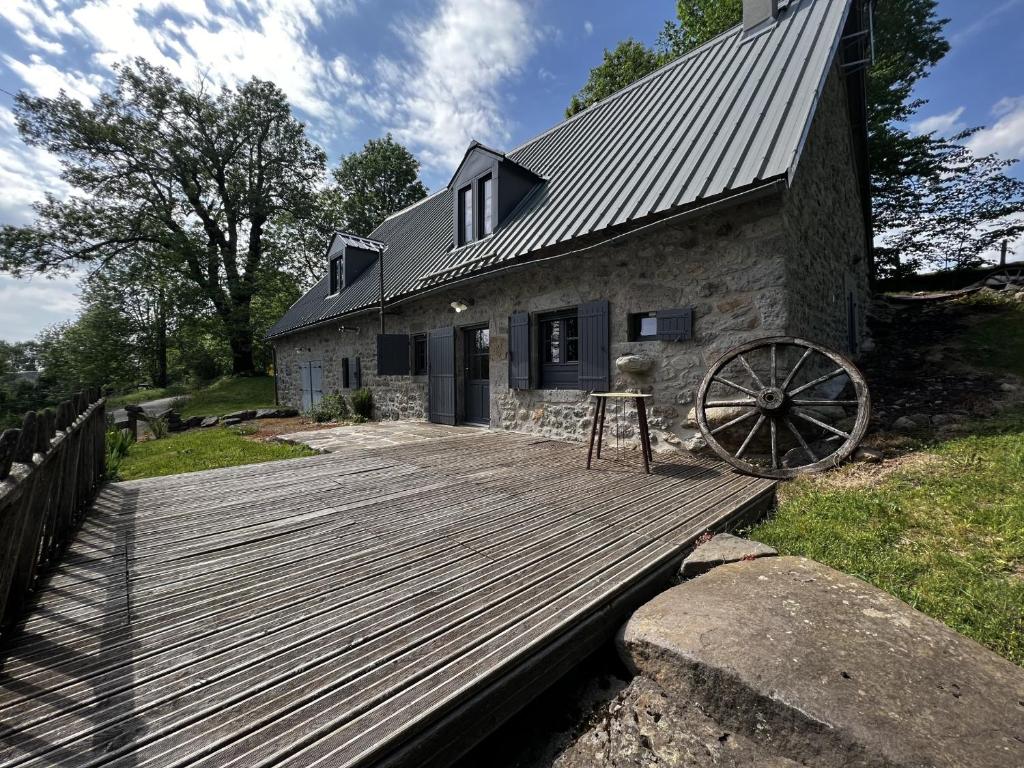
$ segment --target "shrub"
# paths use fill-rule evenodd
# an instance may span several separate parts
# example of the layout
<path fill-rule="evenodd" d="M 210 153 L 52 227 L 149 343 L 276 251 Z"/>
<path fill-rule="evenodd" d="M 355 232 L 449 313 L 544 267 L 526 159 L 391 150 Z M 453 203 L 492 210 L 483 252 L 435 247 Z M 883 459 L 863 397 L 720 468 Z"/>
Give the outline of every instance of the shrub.
<path fill-rule="evenodd" d="M 168 432 L 168 423 L 166 419 L 160 418 L 151 418 L 147 420 L 147 424 L 154 439 L 159 440 L 167 436 Z"/>
<path fill-rule="evenodd" d="M 368 420 L 372 418 L 373 404 L 373 399 L 372 392 L 366 387 L 355 390 L 351 395 L 352 409 L 356 415 L 360 417 L 364 420 Z"/>
<path fill-rule="evenodd" d="M 307 412 L 306 416 L 316 423 L 322 423 L 346 420 L 350 414 L 349 406 L 344 397 L 339 394 L 334 393 L 325 395 Z"/>
<path fill-rule="evenodd" d="M 131 432 L 127 429 L 108 429 L 106 433 L 106 477 L 110 480 L 117 480 L 119 468 L 135 439 Z"/>

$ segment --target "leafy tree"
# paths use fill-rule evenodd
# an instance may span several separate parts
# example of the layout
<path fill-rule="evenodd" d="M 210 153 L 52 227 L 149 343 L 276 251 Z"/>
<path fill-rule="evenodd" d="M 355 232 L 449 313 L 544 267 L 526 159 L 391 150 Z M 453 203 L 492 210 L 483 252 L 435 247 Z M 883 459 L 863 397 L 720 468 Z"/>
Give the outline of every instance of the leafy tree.
<path fill-rule="evenodd" d="M 164 69 L 139 59 L 117 67 L 117 85 L 87 107 L 63 93 L 52 99 L 19 94 L 16 100 L 17 125 L 26 142 L 44 147 L 63 159 L 63 178 L 81 193 L 62 201 L 51 197 L 36 207 L 36 223 L 24 228 L 6 227 L 0 233 L 0 268 L 19 274 L 27 271 L 50 272 L 89 262 L 101 270 L 113 261 L 137 259 L 141 253 L 158 261 L 158 269 L 187 281 L 214 308 L 231 351 L 234 374 L 254 373 L 251 307 L 266 256 L 264 238 L 267 228 L 281 214 L 302 215 L 324 171 L 325 153 L 306 138 L 304 126 L 292 116 L 286 97 L 274 84 L 254 79 L 236 88 L 211 92 L 203 82 L 190 87 Z"/>
<path fill-rule="evenodd" d="M 570 117 L 586 108 L 618 91 L 655 70 L 666 61 L 664 54 L 651 49 L 639 42 L 631 38 L 619 43 L 613 51 L 605 50 L 602 63 L 591 69 L 587 82 L 578 93 L 573 96 L 565 112 L 566 117 Z"/>
<path fill-rule="evenodd" d="M 293 276 L 302 290 L 308 290 L 323 277 L 327 269 L 326 253 L 331 237 L 337 229 L 348 229 L 343 211 L 343 199 L 338 187 L 331 185 L 314 193 L 307 211 L 300 217 L 286 214 L 279 217 L 268 232 L 267 243 L 268 250 L 274 254 L 276 267 Z"/>
<path fill-rule="evenodd" d="M 340 199 L 340 215 L 346 229 L 355 234 L 367 236 L 391 214 L 426 197 L 427 190 L 418 178 L 419 162 L 405 147 L 394 141 L 390 133 L 384 139 L 370 139 L 361 151 L 345 156 L 333 173 Z M 331 202 L 329 198 L 326 202 L 329 211 Z"/>
<path fill-rule="evenodd" d="M 678 0 L 677 5 L 678 25 L 668 22 L 662 33 L 662 39 L 670 43 L 672 52 L 677 56 L 695 48 L 741 22 L 742 18 L 742 0 Z"/>

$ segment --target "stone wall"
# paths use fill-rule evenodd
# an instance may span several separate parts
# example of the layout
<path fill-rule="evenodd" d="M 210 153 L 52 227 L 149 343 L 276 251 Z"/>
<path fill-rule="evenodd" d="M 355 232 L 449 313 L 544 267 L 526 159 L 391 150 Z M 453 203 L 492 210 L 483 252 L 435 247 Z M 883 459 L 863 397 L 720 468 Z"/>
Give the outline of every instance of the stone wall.
<path fill-rule="evenodd" d="M 688 417 L 700 378 L 719 354 L 740 343 L 769 335 L 800 335 L 842 350 L 847 342 L 846 295 L 851 288 L 866 307 L 867 273 L 865 246 L 842 81 L 835 73 L 829 79 L 792 188 L 788 192 L 697 217 L 664 222 L 614 244 L 541 263 L 523 266 L 402 304 L 387 319 L 388 333 L 422 333 L 434 328 L 488 324 L 491 335 L 490 376 L 490 424 L 495 427 L 568 439 L 585 439 L 591 422 L 588 392 L 544 389 L 514 391 L 507 388 L 507 318 L 514 312 L 538 313 L 576 306 L 599 297 L 609 299 L 613 389 L 634 388 L 651 393 L 650 418 L 656 450 L 682 445 L 697 432 Z M 342 391 L 341 358 L 360 356 L 363 384 L 373 390 L 378 419 L 421 419 L 427 416 L 427 381 L 425 376 L 376 377 L 375 350 L 379 319 L 373 311 L 281 338 L 276 344 L 281 404 L 302 406 L 299 362 L 321 360 L 324 392 Z M 688 342 L 627 341 L 628 314 L 689 306 L 695 308 L 694 337 Z M 640 355 L 652 362 L 649 371 L 637 373 L 616 370 L 614 360 L 625 355 Z M 474 301 L 467 311 L 456 315 L 448 306 L 455 298 Z M 620 435 L 632 436 L 636 424 L 631 413 L 620 425 Z M 457 343 L 456 372 L 461 375 L 461 343 Z M 462 401 L 462 382 L 457 380 L 457 401 Z"/>
<path fill-rule="evenodd" d="M 788 286 L 787 312 L 790 333 L 848 353 L 855 352 L 849 346 L 848 299 L 852 292 L 855 303 L 855 336 L 858 346 L 866 331 L 865 314 L 870 302 L 869 265 L 860 196 L 857 180 L 844 79 L 834 67 L 828 78 L 784 207 L 785 228 L 793 248 L 786 263 Z"/>

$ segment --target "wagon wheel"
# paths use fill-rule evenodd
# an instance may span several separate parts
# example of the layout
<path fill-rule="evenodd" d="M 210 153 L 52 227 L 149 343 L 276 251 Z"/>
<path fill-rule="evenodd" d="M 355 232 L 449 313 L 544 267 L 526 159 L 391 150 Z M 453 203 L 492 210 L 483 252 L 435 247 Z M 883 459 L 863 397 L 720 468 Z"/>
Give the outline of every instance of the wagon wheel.
<path fill-rule="evenodd" d="M 708 445 L 723 459 L 745 473 L 770 478 L 785 478 L 835 467 L 851 454 L 865 434 L 870 414 L 870 398 L 862 373 L 846 358 L 812 342 L 790 337 L 771 337 L 748 343 L 732 349 L 714 363 L 699 387 L 695 411 L 699 428 Z"/>
<path fill-rule="evenodd" d="M 1024 286 L 1024 267 L 1003 267 L 988 274 L 984 279 L 983 283 L 985 287 L 991 288 L 997 290 L 1002 290 L 1012 285 Z"/>

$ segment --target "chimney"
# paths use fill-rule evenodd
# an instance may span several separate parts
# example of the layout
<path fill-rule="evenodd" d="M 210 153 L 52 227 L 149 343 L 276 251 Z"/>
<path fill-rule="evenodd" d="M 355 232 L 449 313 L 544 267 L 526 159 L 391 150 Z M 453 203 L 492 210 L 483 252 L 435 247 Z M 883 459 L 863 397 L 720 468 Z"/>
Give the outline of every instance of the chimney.
<path fill-rule="evenodd" d="M 743 30 L 748 33 L 759 29 L 775 21 L 778 15 L 778 0 L 742 0 L 743 10 Z"/>

